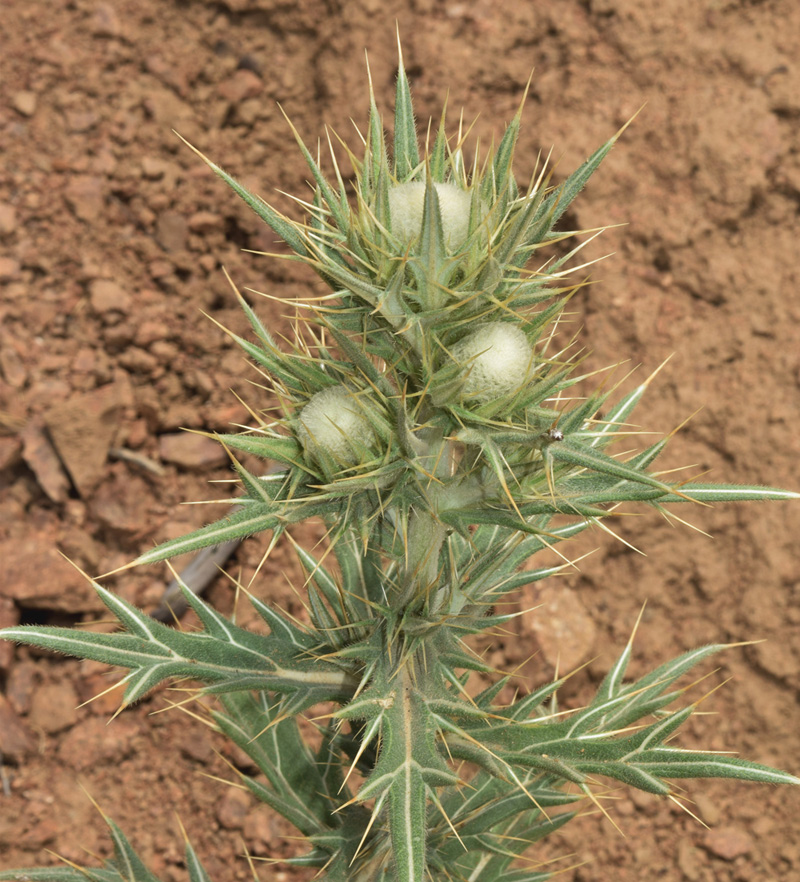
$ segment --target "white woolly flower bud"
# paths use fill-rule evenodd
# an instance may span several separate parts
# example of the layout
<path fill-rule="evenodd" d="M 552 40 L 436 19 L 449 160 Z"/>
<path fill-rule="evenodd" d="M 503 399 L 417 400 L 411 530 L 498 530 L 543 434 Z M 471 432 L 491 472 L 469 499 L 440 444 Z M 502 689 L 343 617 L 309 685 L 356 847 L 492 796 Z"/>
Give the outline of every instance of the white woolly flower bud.
<path fill-rule="evenodd" d="M 389 203 L 392 231 L 397 238 L 407 244 L 417 239 L 421 234 L 425 196 L 425 182 L 411 181 L 394 186 L 389 189 Z M 454 251 L 462 245 L 468 236 L 471 202 L 471 193 L 452 183 L 437 183 L 434 186 L 438 199 L 445 245 L 449 251 Z"/>
<path fill-rule="evenodd" d="M 481 402 L 489 401 L 514 391 L 521 387 L 529 377 L 533 359 L 533 350 L 524 332 L 517 325 L 501 322 L 490 322 L 479 327 L 452 348 L 452 357 L 468 371 L 463 388 L 464 394 Z"/>
<path fill-rule="evenodd" d="M 334 386 L 315 393 L 300 412 L 297 425 L 297 434 L 305 450 L 313 455 L 323 450 L 341 465 L 354 465 L 361 461 L 363 447 L 371 444 L 376 437 L 354 394 L 342 386 Z"/>

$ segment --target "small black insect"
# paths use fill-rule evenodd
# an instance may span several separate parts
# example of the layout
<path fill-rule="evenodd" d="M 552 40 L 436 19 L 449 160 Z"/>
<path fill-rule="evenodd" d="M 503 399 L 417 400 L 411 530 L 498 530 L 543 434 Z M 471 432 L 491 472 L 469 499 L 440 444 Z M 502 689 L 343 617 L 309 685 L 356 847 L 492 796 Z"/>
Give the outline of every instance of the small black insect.
<path fill-rule="evenodd" d="M 563 441 L 564 437 L 564 432 L 557 428 L 551 428 L 547 433 L 549 440 L 555 442 Z"/>

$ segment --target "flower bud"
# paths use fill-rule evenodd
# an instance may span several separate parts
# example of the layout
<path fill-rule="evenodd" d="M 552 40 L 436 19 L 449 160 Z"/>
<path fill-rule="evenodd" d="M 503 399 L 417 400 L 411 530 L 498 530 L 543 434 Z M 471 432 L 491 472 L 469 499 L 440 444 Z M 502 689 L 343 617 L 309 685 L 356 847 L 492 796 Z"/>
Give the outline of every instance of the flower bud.
<path fill-rule="evenodd" d="M 463 389 L 465 396 L 473 398 L 480 402 L 486 402 L 515 391 L 524 385 L 530 374 L 533 358 L 533 350 L 524 332 L 514 324 L 502 322 L 491 322 L 481 326 L 460 341 L 451 350 L 454 360 L 462 365 L 466 373 Z"/>
<path fill-rule="evenodd" d="M 337 463 L 348 466 L 355 465 L 363 459 L 363 449 L 374 442 L 375 435 L 355 395 L 342 385 L 327 388 L 313 395 L 299 413 L 297 425 L 297 434 L 306 452 L 316 457 L 322 450 Z"/>
<path fill-rule="evenodd" d="M 421 232 L 425 197 L 425 182 L 411 181 L 394 186 L 389 189 L 389 204 L 392 232 L 403 243 L 408 244 L 419 238 Z M 469 192 L 452 183 L 437 183 L 433 183 L 438 199 L 445 245 L 449 251 L 455 251 L 464 243 L 468 235 L 471 204 L 472 197 Z"/>

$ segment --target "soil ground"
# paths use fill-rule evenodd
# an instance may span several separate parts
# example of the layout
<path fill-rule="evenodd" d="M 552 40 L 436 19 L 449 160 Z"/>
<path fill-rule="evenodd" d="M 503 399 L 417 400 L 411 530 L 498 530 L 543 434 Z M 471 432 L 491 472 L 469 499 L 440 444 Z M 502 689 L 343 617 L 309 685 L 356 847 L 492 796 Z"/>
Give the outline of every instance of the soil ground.
<path fill-rule="evenodd" d="M 308 192 L 278 101 L 310 144 L 330 126 L 348 139 L 367 114 L 363 48 L 367 47 L 380 106 L 390 110 L 396 62 L 394 24 L 398 21 L 419 119 L 438 118 L 446 91 L 453 111 L 464 107 L 484 145 L 501 136 L 535 67 L 515 169 L 523 180 L 552 146 L 561 176 L 643 108 L 566 220 L 571 228 L 616 225 L 586 250 L 590 258 L 616 252 L 591 271 L 596 283 L 575 297 L 575 319 L 595 368 L 624 359 L 641 381 L 669 356 L 638 416 L 647 428 L 666 433 L 695 413 L 672 443 L 671 466 L 690 464 L 718 479 L 800 488 L 800 264 L 800 6 L 793 0 L 564 0 L 553 2 L 313 0 L 6 0 L 0 13 L 0 320 L 0 622 L 84 623 L 104 618 L 84 579 L 59 553 L 90 573 L 108 572 L 157 542 L 203 522 L 209 510 L 179 502 L 224 496 L 228 469 L 216 449 L 179 430 L 226 430 L 248 418 L 231 389 L 260 408 L 258 378 L 211 320 L 245 332 L 222 267 L 239 283 L 290 301 L 317 285 L 301 267 L 243 252 L 272 249 L 272 236 L 174 136 L 173 128 L 259 192 Z M 569 682 L 563 701 L 577 705 L 608 668 L 647 601 L 636 642 L 634 673 L 705 642 L 765 641 L 725 652 L 708 683 L 730 682 L 708 699 L 682 743 L 729 751 L 800 774 L 800 505 L 779 503 L 680 511 L 714 538 L 652 516 L 624 519 L 617 528 L 634 549 L 599 532 L 590 538 L 596 551 L 542 597 L 526 594 L 520 608 L 547 601 L 495 647 L 493 658 L 536 683 L 551 675 L 555 660 L 589 664 Z M 87 793 L 121 826 L 164 880 L 185 879 L 178 814 L 215 880 L 251 879 L 243 853 L 281 858 L 297 848 L 287 828 L 216 778 L 231 778 L 224 743 L 185 713 L 156 713 L 181 697 L 163 689 L 109 723 L 118 695 L 83 704 L 114 681 L 103 667 L 1 645 L 0 869 L 108 854 L 110 842 Z M 671 803 L 620 791 L 610 810 L 624 837 L 599 815 L 586 814 L 549 841 L 545 852 L 567 881 L 775 882 L 800 878 L 800 791 L 722 782 L 687 782 L 686 797 L 698 821 Z M 156 605 L 169 574 L 151 567 L 106 580 L 123 596 L 149 609 Z M 279 548 L 259 579 L 259 591 L 301 613 L 288 582 L 298 573 L 289 552 Z M 291 333 L 291 307 L 259 298 L 259 312 L 277 333 Z M 248 541 L 230 566 L 246 580 L 262 554 L 258 540 Z M 221 609 L 232 610 L 231 583 L 221 577 L 209 596 Z M 261 865 L 260 879 L 295 879 L 279 867 Z"/>

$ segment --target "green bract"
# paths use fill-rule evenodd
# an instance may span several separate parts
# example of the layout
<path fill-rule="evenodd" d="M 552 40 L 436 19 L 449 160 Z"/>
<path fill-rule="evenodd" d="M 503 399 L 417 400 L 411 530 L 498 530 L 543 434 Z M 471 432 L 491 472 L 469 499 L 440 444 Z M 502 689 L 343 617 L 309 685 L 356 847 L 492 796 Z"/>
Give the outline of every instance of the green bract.
<path fill-rule="evenodd" d="M 242 776 L 245 787 L 295 825 L 308 847 L 289 863 L 310 867 L 329 882 L 542 882 L 550 874 L 516 862 L 531 845 L 570 819 L 610 781 L 673 798 L 673 778 L 732 777 L 765 783 L 800 783 L 791 775 L 719 752 L 681 749 L 674 737 L 696 706 L 682 703 L 681 677 L 725 647 L 707 646 L 664 663 L 633 682 L 625 679 L 633 647 L 626 646 L 585 708 L 558 711 L 559 678 L 501 696 L 508 679 L 470 648 L 468 637 L 506 623 L 513 615 L 500 605 L 517 590 L 563 569 L 551 562 L 522 565 L 633 504 L 660 512 L 680 504 L 799 498 L 796 493 L 765 487 L 674 481 L 655 466 L 670 437 L 635 452 L 615 453 L 612 443 L 630 421 L 651 380 L 620 396 L 609 390 L 584 392 L 578 356 L 558 342 L 557 327 L 570 296 L 569 260 L 581 244 L 553 252 L 551 245 L 579 234 L 558 232 L 557 223 L 617 140 L 615 135 L 558 185 L 540 168 L 521 189 L 511 169 L 523 109 L 511 120 L 495 152 L 467 163 L 461 138 L 449 134 L 443 117 L 428 153 L 420 153 L 408 81 L 400 58 L 391 146 L 372 93 L 362 155 L 349 154 L 356 182 L 346 186 L 335 155 L 329 178 L 295 132 L 315 188 L 306 218 L 289 218 L 249 192 L 213 162 L 205 161 L 327 286 L 329 296 L 305 303 L 308 332 L 292 351 L 281 347 L 241 296 L 253 339 L 234 337 L 288 405 L 278 420 L 267 419 L 267 401 L 249 430 L 220 436 L 227 449 L 281 465 L 267 477 L 234 462 L 243 490 L 237 507 L 206 527 L 141 554 L 139 565 L 271 530 L 274 542 L 293 524 L 311 517 L 323 520 L 329 545 L 312 553 L 298 547 L 307 600 L 302 621 L 254 596 L 251 601 L 266 627 L 250 633 L 184 589 L 201 627 L 183 631 L 158 623 L 99 585 L 97 591 L 125 630 L 106 633 L 34 626 L 5 629 L 3 637 L 127 668 L 125 702 L 137 700 L 165 679 L 190 678 L 220 697 L 213 724 L 250 757 L 259 774 Z M 153 880 L 114 825 L 115 856 L 102 871 L 62 870 L 58 880 Z M 192 851 L 186 851 L 190 881 L 209 880 Z M 313 738 L 297 717 L 316 705 Z M 473 690 L 472 672 L 483 674 L 483 686 Z M 51 878 L 33 869 L 25 878 Z"/>

